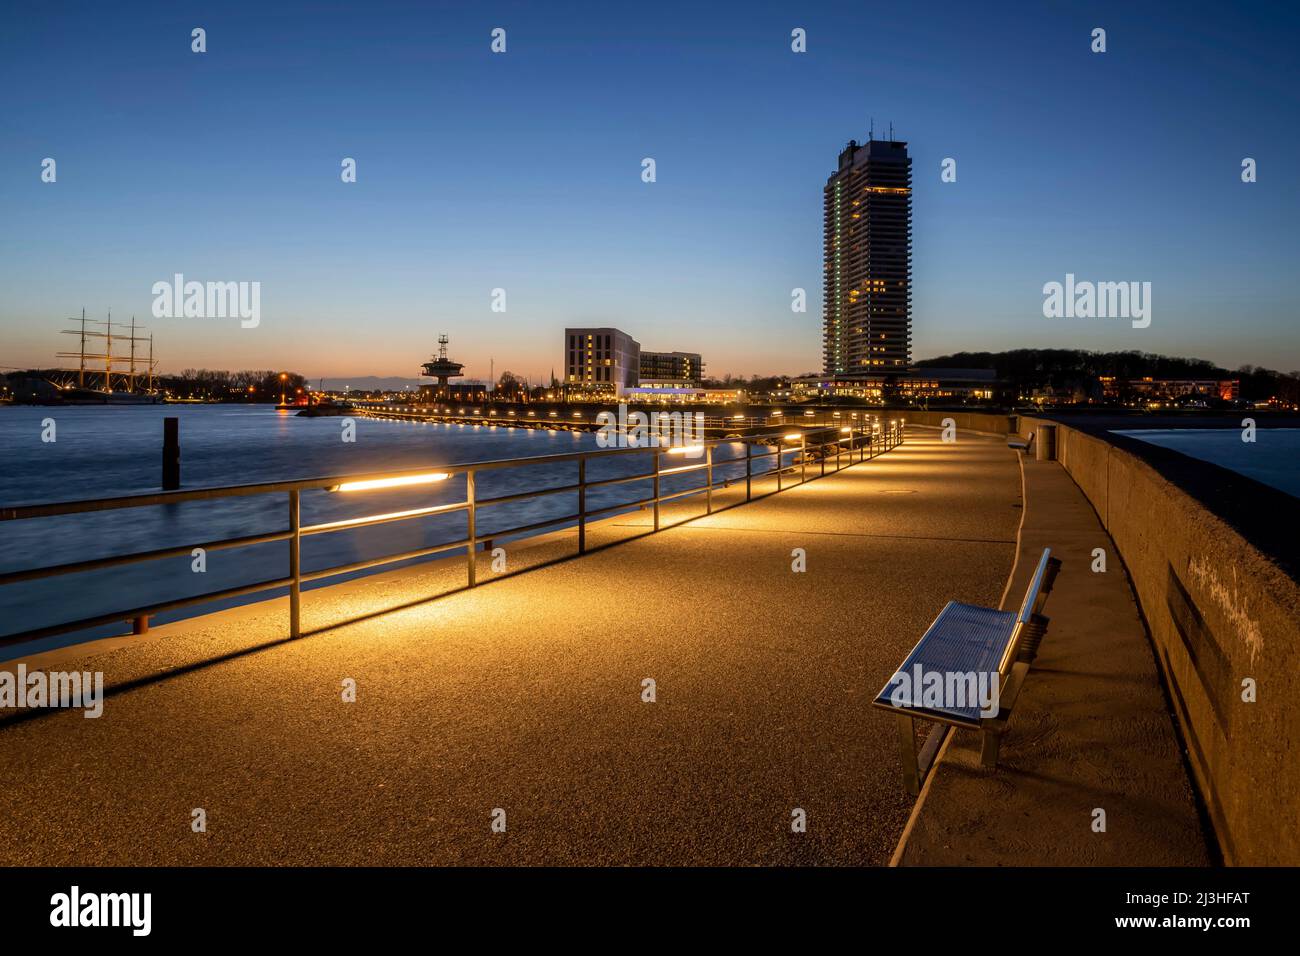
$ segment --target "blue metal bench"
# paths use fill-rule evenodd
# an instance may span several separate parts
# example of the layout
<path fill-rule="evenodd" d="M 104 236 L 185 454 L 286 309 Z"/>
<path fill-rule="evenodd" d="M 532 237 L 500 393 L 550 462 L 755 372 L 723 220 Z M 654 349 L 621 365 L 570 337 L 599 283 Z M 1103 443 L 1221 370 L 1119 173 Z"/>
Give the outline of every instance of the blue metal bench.
<path fill-rule="evenodd" d="M 949 601 L 872 703 L 897 716 L 904 782 L 907 791 L 917 795 L 940 747 L 953 726 L 982 732 L 981 763 L 988 768 L 996 766 L 1000 740 L 1021 687 L 1049 623 L 1042 611 L 1062 562 L 1044 548 L 1018 613 Z M 917 753 L 915 720 L 937 723 Z"/>

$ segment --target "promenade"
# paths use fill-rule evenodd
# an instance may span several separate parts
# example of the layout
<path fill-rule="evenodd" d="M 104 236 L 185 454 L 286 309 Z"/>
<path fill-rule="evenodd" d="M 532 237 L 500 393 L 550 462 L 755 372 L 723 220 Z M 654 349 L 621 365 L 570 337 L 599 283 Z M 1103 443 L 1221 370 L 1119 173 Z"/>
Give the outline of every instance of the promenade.
<path fill-rule="evenodd" d="M 103 671 L 110 690 L 100 720 L 61 711 L 0 723 L 0 772 L 7 784 L 0 824 L 0 864 L 576 864 L 884 864 L 894 849 L 913 801 L 900 788 L 892 722 L 868 702 L 947 599 L 996 603 L 1012 563 L 1021 489 L 1016 457 L 995 439 L 941 444 L 933 432 L 914 431 L 905 446 L 799 488 L 583 557 L 496 581 L 480 556 L 480 587 L 422 603 L 425 596 L 464 577 L 464 558 L 421 565 L 304 594 L 304 639 L 285 641 L 285 600 L 265 602 L 155 628 L 149 634 L 52 652 L 30 665 Z M 571 530 L 510 554 L 510 569 L 574 549 Z M 649 514 L 632 514 L 592 526 L 591 544 L 644 531 Z M 665 509 L 664 522 L 703 511 L 702 501 Z M 790 832 L 795 807 L 807 811 L 807 833 Z M 206 811 L 207 833 L 191 832 L 194 808 Z M 506 812 L 506 833 L 489 829 L 495 807 Z M 342 702 L 342 681 L 356 680 L 357 702 Z M 794 548 L 806 550 L 807 571 L 791 571 Z M 656 702 L 642 702 L 644 678 L 656 681 Z M 330 622 L 370 614 L 361 622 L 323 630 Z"/>

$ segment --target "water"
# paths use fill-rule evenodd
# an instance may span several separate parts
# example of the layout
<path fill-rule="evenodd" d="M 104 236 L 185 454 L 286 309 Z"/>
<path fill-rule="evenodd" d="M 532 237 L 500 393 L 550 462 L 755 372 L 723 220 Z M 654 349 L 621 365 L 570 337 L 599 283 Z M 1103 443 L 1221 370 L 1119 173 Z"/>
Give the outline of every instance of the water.
<path fill-rule="evenodd" d="M 596 435 L 588 433 L 398 422 L 356 418 L 356 442 L 343 443 L 340 418 L 301 418 L 266 406 L 0 407 L 0 504 L 10 506 L 160 491 L 163 417 L 180 419 L 182 485 L 183 489 L 416 468 L 596 450 Z M 0 523 L 0 573 L 175 546 L 192 547 L 225 538 L 287 529 L 287 494 L 271 494 Z M 189 556 L 0 586 L 0 636 L 285 576 L 288 565 L 287 541 L 207 553 L 207 572 L 194 574 Z M 466 535 L 466 515 L 458 512 L 373 527 L 307 537 L 301 542 L 304 572 L 458 540 Z M 457 476 L 439 484 L 371 493 L 302 492 L 301 513 L 304 525 L 464 500 L 465 478 Z M 577 465 L 572 462 L 480 473 L 476 478 L 478 499 L 575 483 Z M 559 494 L 482 509 L 477 518 L 479 535 L 575 513 L 576 493 Z M 653 466 L 648 453 L 588 462 L 588 481 L 649 471 Z M 634 482 L 588 491 L 589 510 L 649 496 L 650 482 Z M 122 631 L 115 625 L 25 644 L 23 653 Z M 664 493 L 702 484 L 701 472 L 663 479 Z M 158 623 L 232 604 L 225 601 L 157 616 Z M 743 463 L 715 467 L 715 480 L 744 475 Z M 56 442 L 41 442 L 42 419 L 55 419 Z M 741 444 L 714 449 L 717 460 L 745 453 Z M 766 469 L 767 461 L 754 462 L 755 474 Z M 0 648 L 0 659 L 19 652 Z"/>
<path fill-rule="evenodd" d="M 1300 428 L 1257 428 L 1255 443 L 1243 442 L 1241 429 L 1216 429 L 1117 430 L 1116 434 L 1125 435 L 1182 453 L 1229 469 L 1300 498 Z"/>

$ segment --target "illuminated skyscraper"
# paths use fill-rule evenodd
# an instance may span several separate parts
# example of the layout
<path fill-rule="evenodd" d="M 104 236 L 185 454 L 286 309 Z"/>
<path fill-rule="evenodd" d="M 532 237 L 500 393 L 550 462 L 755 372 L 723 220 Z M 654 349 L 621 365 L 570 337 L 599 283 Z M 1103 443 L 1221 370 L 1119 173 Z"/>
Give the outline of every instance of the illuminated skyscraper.
<path fill-rule="evenodd" d="M 856 377 L 904 370 L 910 365 L 911 163 L 905 142 L 870 140 L 864 145 L 851 140 L 839 156 L 838 170 L 829 177 L 824 192 L 824 369 L 825 376 Z"/>

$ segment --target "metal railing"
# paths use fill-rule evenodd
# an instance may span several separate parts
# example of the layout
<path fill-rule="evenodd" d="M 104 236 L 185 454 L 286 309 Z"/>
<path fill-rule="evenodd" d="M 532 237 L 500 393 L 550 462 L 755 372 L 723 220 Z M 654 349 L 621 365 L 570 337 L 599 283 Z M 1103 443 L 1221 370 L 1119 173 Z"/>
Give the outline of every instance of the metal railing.
<path fill-rule="evenodd" d="M 353 410 L 369 417 L 399 420 L 515 427 L 566 429 L 590 429 L 600 427 L 597 413 L 552 408 L 553 402 L 537 402 L 541 409 L 530 409 L 523 405 L 511 409 L 508 402 L 475 401 L 442 403 L 407 400 L 371 400 L 359 399 L 348 402 Z M 705 429 L 728 434 L 775 427 L 824 427 L 859 426 L 859 416 L 865 425 L 878 417 L 872 413 L 825 407 L 802 409 L 793 406 L 789 411 L 774 408 L 764 414 L 708 415 L 694 411 L 689 404 L 664 405 L 660 414 L 701 415 Z M 614 410 L 612 406 L 603 410 L 610 412 Z"/>
<path fill-rule="evenodd" d="M 301 590 L 305 583 L 465 548 L 467 587 L 477 586 L 476 553 L 494 540 L 529 537 L 560 525 L 577 525 L 577 554 L 587 554 L 587 524 L 593 519 L 641 508 L 652 509 L 653 533 L 661 530 L 661 507 L 664 503 L 699 495 L 705 496 L 705 514 L 714 513 L 713 492 L 738 484 L 739 478 L 715 482 L 715 467 L 744 461 L 745 503 L 806 482 L 810 465 L 821 469 L 816 477 L 853 465 L 896 447 L 903 439 L 902 420 L 856 426 L 694 442 L 691 446 L 630 447 L 471 463 L 401 471 L 224 486 L 15 507 L 0 507 L 0 522 L 177 504 L 194 501 L 275 494 L 287 495 L 288 527 L 282 530 L 0 573 L 0 586 L 190 555 L 197 548 L 207 552 L 285 541 L 289 543 L 288 575 L 0 636 L 0 647 L 120 622 L 132 622 L 134 633 L 145 633 L 151 616 L 210 602 L 227 600 L 287 587 L 290 600 L 290 635 L 301 637 Z M 306 572 L 301 567 L 301 538 L 459 512 L 466 513 L 466 534 L 458 540 Z M 308 525 L 301 524 L 301 496 L 304 491 L 362 490 L 438 482 L 457 475 L 465 475 L 465 497 L 463 501 Z M 575 462 L 576 482 L 484 498 L 476 495 L 476 477 L 490 471 Z M 576 512 L 479 535 L 477 514 L 483 509 L 564 493 L 577 494 Z M 588 462 L 628 455 L 653 455 L 651 471 L 590 480 L 587 476 Z M 586 506 L 590 490 L 635 482 L 651 482 L 652 495 L 595 508 Z M 703 471 L 703 484 L 665 493 L 663 479 Z M 688 451 L 703 455 L 703 462 L 665 468 L 663 458 Z M 744 443 L 745 455 L 715 460 L 714 448 Z M 754 483 L 775 477 L 776 490 L 755 496 Z M 776 457 L 775 467 L 755 473 L 754 464 Z M 785 475 L 798 471 L 798 482 L 786 481 Z M 755 455 L 755 445 L 775 447 Z"/>

